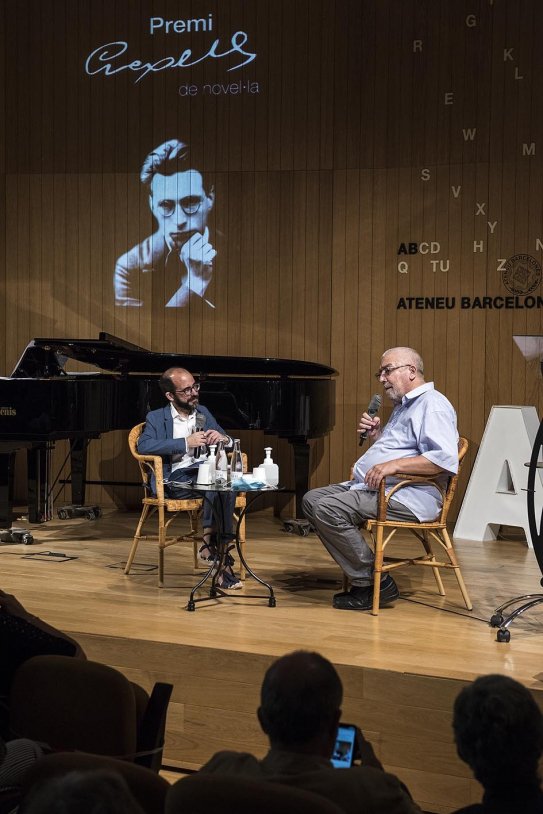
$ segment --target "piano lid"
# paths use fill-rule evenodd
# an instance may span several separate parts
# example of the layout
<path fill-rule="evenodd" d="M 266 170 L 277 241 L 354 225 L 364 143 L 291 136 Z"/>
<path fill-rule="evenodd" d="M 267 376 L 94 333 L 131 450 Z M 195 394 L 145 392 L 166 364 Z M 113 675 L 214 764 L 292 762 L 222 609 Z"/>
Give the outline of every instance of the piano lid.
<path fill-rule="evenodd" d="M 313 362 L 265 357 L 225 356 L 157 353 L 125 341 L 108 333 L 100 332 L 98 339 L 35 338 L 29 343 L 11 374 L 12 378 L 46 378 L 68 375 L 65 366 L 69 358 L 98 368 L 125 376 L 132 374 L 160 374 L 169 367 L 178 366 L 187 368 L 192 374 L 200 376 L 226 374 L 265 377 L 308 377 L 315 378 L 337 376 L 337 371 L 329 366 Z"/>

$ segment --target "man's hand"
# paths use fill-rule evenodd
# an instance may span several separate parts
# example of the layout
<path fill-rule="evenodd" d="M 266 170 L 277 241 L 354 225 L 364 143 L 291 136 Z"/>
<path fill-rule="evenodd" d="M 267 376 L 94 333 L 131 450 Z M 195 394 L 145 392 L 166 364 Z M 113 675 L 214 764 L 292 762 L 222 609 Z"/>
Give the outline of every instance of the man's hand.
<path fill-rule="evenodd" d="M 367 471 L 364 479 L 367 486 L 371 489 L 377 490 L 382 479 L 388 476 L 393 475 L 402 470 L 398 467 L 398 463 L 403 459 L 397 459 L 374 465 Z"/>
<path fill-rule="evenodd" d="M 188 274 L 188 280 L 186 284 L 189 290 L 198 296 L 203 297 L 212 277 L 213 267 L 213 260 L 217 253 L 209 241 L 209 228 L 206 226 L 203 234 L 199 233 L 195 233 L 191 237 L 182 247 L 180 253 L 180 258 L 186 267 Z"/>
<path fill-rule="evenodd" d="M 209 445 L 215 445 L 222 441 L 225 443 L 229 440 L 221 433 L 219 431 L 210 429 L 206 431 L 205 435 L 206 437 L 206 443 Z"/>
<path fill-rule="evenodd" d="M 204 431 L 197 431 L 191 435 L 186 438 L 186 444 L 187 452 L 189 448 L 197 448 L 206 445 L 207 441 L 207 433 Z"/>
<path fill-rule="evenodd" d="M 374 465 L 367 472 L 364 479 L 367 486 L 371 489 L 377 490 L 382 479 L 399 473 L 426 476 L 433 476 L 445 471 L 423 455 L 396 459 Z"/>
<path fill-rule="evenodd" d="M 367 412 L 364 412 L 359 421 L 358 429 L 358 433 L 367 432 L 367 437 L 374 438 L 380 434 L 381 430 L 380 431 L 381 420 L 379 416 L 375 416 L 371 417 Z"/>

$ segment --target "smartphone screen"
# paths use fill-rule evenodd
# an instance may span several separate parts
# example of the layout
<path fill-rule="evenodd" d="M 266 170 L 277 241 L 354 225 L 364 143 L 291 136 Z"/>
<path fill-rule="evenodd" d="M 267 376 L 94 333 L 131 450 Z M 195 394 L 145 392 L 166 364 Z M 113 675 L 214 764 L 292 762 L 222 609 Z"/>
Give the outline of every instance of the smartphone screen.
<path fill-rule="evenodd" d="M 353 764 L 354 752 L 355 748 L 356 728 L 354 725 L 340 723 L 338 727 L 338 731 L 336 740 L 331 759 L 334 768 L 350 768 Z"/>

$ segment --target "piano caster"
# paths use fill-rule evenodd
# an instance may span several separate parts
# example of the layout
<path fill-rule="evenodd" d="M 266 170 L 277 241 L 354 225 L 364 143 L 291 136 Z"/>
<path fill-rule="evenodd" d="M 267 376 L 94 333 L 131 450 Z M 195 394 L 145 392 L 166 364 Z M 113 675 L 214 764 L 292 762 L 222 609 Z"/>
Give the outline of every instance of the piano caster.
<path fill-rule="evenodd" d="M 308 536 L 310 532 L 314 531 L 314 530 L 309 521 L 305 520 L 292 519 L 284 520 L 283 531 L 287 533 L 296 534 L 304 537 Z"/>
<path fill-rule="evenodd" d="M 274 596 L 270 596 L 268 603 L 269 607 L 276 607 L 276 600 Z"/>
<path fill-rule="evenodd" d="M 189 599 L 187 607 L 188 612 L 189 611 L 195 611 L 196 607 L 195 602 L 193 599 Z"/>
<path fill-rule="evenodd" d="M 62 507 L 57 510 L 57 515 L 59 519 L 64 520 L 76 517 L 84 517 L 89 520 L 94 520 L 102 516 L 102 512 L 100 506 L 91 506 L 87 507 L 78 505 L 70 505 Z"/>
<path fill-rule="evenodd" d="M 31 545 L 34 541 L 32 534 L 25 529 L 19 529 L 11 528 L 11 529 L 0 532 L 0 543 L 9 544 L 17 544 L 21 543 L 25 545 Z"/>

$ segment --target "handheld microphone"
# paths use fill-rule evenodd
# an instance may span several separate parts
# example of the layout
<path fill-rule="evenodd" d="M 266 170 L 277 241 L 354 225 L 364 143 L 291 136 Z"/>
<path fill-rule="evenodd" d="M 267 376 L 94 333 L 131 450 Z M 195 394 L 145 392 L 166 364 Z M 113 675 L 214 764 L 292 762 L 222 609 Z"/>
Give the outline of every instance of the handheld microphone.
<path fill-rule="evenodd" d="M 204 429 L 206 422 L 206 418 L 202 413 L 196 412 L 195 421 L 195 432 L 198 432 Z M 206 455 L 206 447 L 205 443 L 196 449 L 199 458 Z"/>
<path fill-rule="evenodd" d="M 382 398 L 380 394 L 376 394 L 372 396 L 372 397 L 368 406 L 367 411 L 368 415 L 373 418 L 378 412 L 380 408 L 382 402 Z M 364 430 L 364 431 L 360 433 L 359 440 L 359 446 L 362 446 L 368 435 L 368 430 Z"/>

